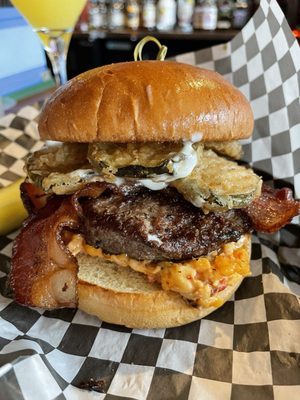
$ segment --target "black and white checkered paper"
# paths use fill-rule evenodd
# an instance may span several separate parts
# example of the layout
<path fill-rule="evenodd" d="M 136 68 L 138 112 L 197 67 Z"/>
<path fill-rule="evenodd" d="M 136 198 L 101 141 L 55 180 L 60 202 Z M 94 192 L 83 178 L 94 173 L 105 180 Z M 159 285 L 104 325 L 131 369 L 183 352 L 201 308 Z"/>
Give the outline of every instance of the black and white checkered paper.
<path fill-rule="evenodd" d="M 78 310 L 64 309 L 52 311 L 25 308 L 12 301 L 7 284 L 12 242 L 16 233 L 0 238 L 0 400 L 76 400 L 103 399 L 108 400 L 127 399 L 150 400 L 252 400 L 298 400 L 300 396 L 300 309 L 298 297 L 300 293 L 300 229 L 297 217 L 278 234 L 253 236 L 252 259 L 252 276 L 245 279 L 232 300 L 214 313 L 197 322 L 179 328 L 156 330 L 134 330 L 105 323 Z M 262 0 L 258 11 L 242 31 L 228 44 L 178 56 L 177 60 L 217 70 L 241 89 L 251 102 L 255 118 L 255 129 L 253 139 L 245 143 L 245 160 L 276 187 L 289 186 L 295 189 L 296 198 L 300 198 L 300 113 L 299 94 L 300 72 L 300 50 L 276 1 Z M 0 120 L 0 185 L 5 185 L 23 175 L 22 168 L 24 157 L 31 151 L 42 147 L 36 132 L 36 118 L 39 111 L 28 106 L 16 115 L 10 114 Z M 97 391 L 78 389 L 88 383 Z"/>

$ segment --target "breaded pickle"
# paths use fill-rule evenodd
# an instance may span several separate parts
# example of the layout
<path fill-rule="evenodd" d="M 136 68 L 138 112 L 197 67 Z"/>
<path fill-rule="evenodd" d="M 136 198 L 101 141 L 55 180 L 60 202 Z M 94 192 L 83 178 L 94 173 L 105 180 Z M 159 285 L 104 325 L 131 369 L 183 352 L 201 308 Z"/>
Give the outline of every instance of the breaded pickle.
<path fill-rule="evenodd" d="M 168 174 L 172 175 L 174 171 L 174 164 L 178 163 L 185 158 L 185 154 L 181 152 L 184 147 L 184 143 L 163 143 L 153 142 L 151 143 L 128 143 L 124 144 L 120 143 L 97 143 L 89 145 L 88 158 L 94 169 L 104 175 L 108 175 L 112 174 L 121 177 L 147 178 L 154 175 Z M 202 146 L 198 144 L 194 144 L 195 151 Z"/>
<path fill-rule="evenodd" d="M 204 151 L 198 166 L 192 172 L 188 177 L 171 182 L 170 185 L 174 187 L 190 202 L 196 206 L 208 211 L 220 211 L 235 208 L 242 208 L 248 205 L 252 200 L 260 195 L 262 181 L 260 177 L 255 174 L 252 169 L 247 168 L 216 154 L 211 150 L 204 150 Z"/>

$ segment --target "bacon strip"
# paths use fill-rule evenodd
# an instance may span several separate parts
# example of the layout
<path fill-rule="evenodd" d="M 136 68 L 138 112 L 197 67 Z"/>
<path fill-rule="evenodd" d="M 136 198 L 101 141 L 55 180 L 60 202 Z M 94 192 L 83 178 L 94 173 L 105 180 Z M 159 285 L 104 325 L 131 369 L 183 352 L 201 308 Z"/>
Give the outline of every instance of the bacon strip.
<path fill-rule="evenodd" d="M 29 214 L 35 212 L 39 209 L 45 206 L 50 195 L 45 194 L 41 189 L 34 185 L 26 181 L 21 184 L 20 189 L 21 193 L 21 197 L 24 205 Z"/>
<path fill-rule="evenodd" d="M 95 183 L 90 183 L 88 184 L 84 187 L 73 194 L 71 200 L 74 208 L 79 216 L 82 217 L 82 211 L 81 207 L 79 203 L 79 199 L 82 197 L 96 198 L 100 196 L 107 188 L 111 188 L 112 185 L 109 184 L 104 182 L 93 182 Z"/>
<path fill-rule="evenodd" d="M 80 207 L 78 200 L 83 196 L 99 196 L 107 187 L 103 184 L 94 184 L 79 191 L 73 196 L 53 196 L 49 198 L 46 207 L 41 208 L 41 204 L 28 203 L 32 213 L 26 221 L 21 231 L 14 242 L 10 280 L 16 301 L 27 306 L 36 306 L 45 308 L 76 307 L 77 303 L 77 275 L 78 267 L 76 259 L 67 249 L 62 238 L 64 228 L 79 229 Z M 32 202 L 32 196 L 35 192 L 33 184 L 23 185 L 23 196 Z"/>
<path fill-rule="evenodd" d="M 267 185 L 263 184 L 261 196 L 253 201 L 245 210 L 251 221 L 253 229 L 260 232 L 273 233 L 277 231 L 291 221 L 293 217 L 297 216 L 300 212 L 300 202 L 293 199 L 293 194 L 291 190 L 287 188 L 279 189 L 273 189 Z"/>
<path fill-rule="evenodd" d="M 42 208 L 36 214 L 32 214 L 28 219 L 14 242 L 11 273 L 10 280 L 16 301 L 22 304 L 32 306 L 37 306 L 46 308 L 69 307 L 75 307 L 77 302 L 76 295 L 77 271 L 77 263 L 75 258 L 66 250 L 61 237 L 62 230 L 67 227 L 74 229 L 78 226 L 78 218 L 73 206 L 68 198 L 63 198 L 55 197 L 48 202 L 46 207 Z"/>

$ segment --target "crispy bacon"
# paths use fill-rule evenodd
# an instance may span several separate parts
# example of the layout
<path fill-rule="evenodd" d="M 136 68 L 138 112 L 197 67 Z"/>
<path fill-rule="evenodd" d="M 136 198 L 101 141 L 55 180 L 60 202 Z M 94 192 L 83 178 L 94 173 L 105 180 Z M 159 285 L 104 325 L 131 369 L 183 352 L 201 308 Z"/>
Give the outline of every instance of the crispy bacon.
<path fill-rule="evenodd" d="M 25 223 L 22 230 L 15 240 L 13 248 L 12 266 L 10 278 L 11 285 L 15 295 L 15 299 L 22 304 L 32 306 L 37 306 L 46 308 L 67 307 L 75 307 L 77 302 L 76 295 L 77 271 L 77 263 L 75 258 L 66 250 L 61 237 L 62 230 L 67 227 L 74 229 L 78 226 L 78 217 L 70 198 L 62 197 L 56 197 L 49 200 L 47 206 L 39 210 L 36 214 L 32 214 Z"/>
<path fill-rule="evenodd" d="M 291 190 L 287 188 L 279 189 L 273 189 L 267 185 L 263 184 L 261 196 L 253 201 L 245 210 L 248 216 L 250 217 L 253 229 L 260 232 L 272 233 L 277 231 L 291 221 L 293 217 L 297 216 L 300 212 L 300 202 L 293 199 L 293 194 Z"/>
<path fill-rule="evenodd" d="M 88 184 L 83 188 L 74 193 L 71 200 L 74 208 L 79 216 L 81 217 L 82 215 L 82 211 L 81 207 L 79 203 L 79 199 L 82 197 L 96 198 L 100 196 L 106 189 L 112 187 L 110 186 L 115 186 L 104 182 L 93 182 L 95 183 L 90 183 Z"/>
<path fill-rule="evenodd" d="M 14 242 L 10 282 L 17 302 L 26 305 L 47 308 L 70 307 L 77 307 L 77 296 L 76 289 L 78 268 L 76 258 L 71 255 L 64 243 L 63 230 L 67 228 L 74 230 L 79 228 L 80 205 L 78 201 L 81 196 L 99 196 L 106 188 L 105 184 L 95 184 L 86 187 L 72 196 L 53 196 L 49 198 L 46 207 L 39 205 L 30 205 L 32 213 L 25 222 L 21 231 Z M 31 186 L 23 187 L 23 191 L 28 200 L 35 191 Z"/>
<path fill-rule="evenodd" d="M 34 185 L 26 181 L 21 184 L 20 189 L 21 193 L 21 197 L 24 205 L 29 214 L 35 212 L 39 209 L 45 206 L 49 197 L 49 195 L 45 194 L 41 189 Z"/>

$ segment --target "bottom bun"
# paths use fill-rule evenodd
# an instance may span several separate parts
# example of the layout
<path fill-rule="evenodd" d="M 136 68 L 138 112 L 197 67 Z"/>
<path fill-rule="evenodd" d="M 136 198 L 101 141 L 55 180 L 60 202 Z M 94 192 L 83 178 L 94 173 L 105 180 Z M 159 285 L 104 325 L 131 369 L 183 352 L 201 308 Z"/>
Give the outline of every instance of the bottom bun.
<path fill-rule="evenodd" d="M 202 318 L 216 310 L 219 307 L 211 307 L 205 308 L 192 306 L 177 293 L 162 290 L 158 283 L 149 283 L 146 276 L 127 267 L 120 267 L 109 261 L 83 254 L 77 255 L 79 267 L 78 286 L 79 309 L 96 316 L 105 322 L 122 325 L 132 328 L 164 328 L 180 326 Z M 234 284 L 219 292 L 218 297 L 222 300 L 221 305 L 231 298 L 243 280 L 242 275 Z M 248 251 L 250 260 L 250 250 L 251 240 L 248 236 L 245 246 Z"/>

